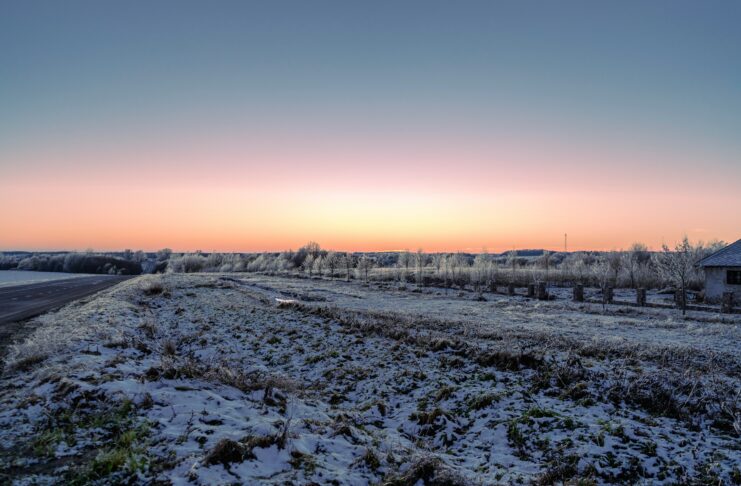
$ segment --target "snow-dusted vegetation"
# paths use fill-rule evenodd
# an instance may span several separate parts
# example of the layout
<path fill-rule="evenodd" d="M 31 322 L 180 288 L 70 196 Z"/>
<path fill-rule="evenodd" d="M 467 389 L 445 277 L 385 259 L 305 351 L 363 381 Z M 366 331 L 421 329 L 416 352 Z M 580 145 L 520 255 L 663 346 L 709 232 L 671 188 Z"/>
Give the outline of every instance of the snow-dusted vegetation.
<path fill-rule="evenodd" d="M 401 285 L 413 283 L 446 287 L 470 288 L 479 291 L 498 285 L 512 284 L 520 286 L 540 282 L 561 286 L 583 285 L 600 288 L 682 288 L 698 291 L 702 290 L 704 276 L 701 268 L 695 267 L 694 263 L 724 246 L 722 241 L 692 243 L 686 237 L 672 248 L 665 245 L 660 251 L 650 251 L 644 244 L 636 243 L 626 250 L 604 252 L 555 252 L 544 250 L 518 250 L 499 254 L 479 253 L 426 253 L 422 251 L 351 253 L 322 249 L 318 243 L 311 242 L 295 251 L 255 253 L 199 253 L 171 255 L 167 265 L 167 271 L 178 273 L 213 272 L 251 272 L 312 277 L 321 276 L 369 281 L 396 281 Z"/>
<path fill-rule="evenodd" d="M 476 293 L 375 282 L 288 278 L 250 274 L 168 274 L 141 277 L 45 316 L 35 334 L 10 350 L 3 373 L 0 424 L 0 480 L 22 483 L 154 482 L 185 484 L 434 484 L 569 483 L 728 484 L 741 483 L 741 318 L 689 311 L 685 317 L 664 309 L 612 307 L 487 294 L 483 300 Z"/>

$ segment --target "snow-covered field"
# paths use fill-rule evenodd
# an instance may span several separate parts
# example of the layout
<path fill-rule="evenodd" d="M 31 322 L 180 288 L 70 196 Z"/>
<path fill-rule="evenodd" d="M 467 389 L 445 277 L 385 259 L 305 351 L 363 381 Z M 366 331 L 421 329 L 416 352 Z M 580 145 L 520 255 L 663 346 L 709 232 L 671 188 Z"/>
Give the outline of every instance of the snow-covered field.
<path fill-rule="evenodd" d="M 0 270 L 0 287 L 13 286 L 48 281 L 88 276 L 85 274 L 76 274 L 56 272 L 42 272 L 30 271 L 8 270 Z"/>
<path fill-rule="evenodd" d="M 12 348 L 0 384 L 0 481 L 27 483 L 116 482 L 194 484 L 463 484 L 556 483 L 733 484 L 741 481 L 741 318 L 691 312 L 684 319 L 676 311 L 580 305 L 564 301 L 541 302 L 490 294 L 477 301 L 472 294 L 429 289 L 365 286 L 359 283 L 232 274 L 143 276 L 39 318 L 43 324 L 26 342 Z"/>

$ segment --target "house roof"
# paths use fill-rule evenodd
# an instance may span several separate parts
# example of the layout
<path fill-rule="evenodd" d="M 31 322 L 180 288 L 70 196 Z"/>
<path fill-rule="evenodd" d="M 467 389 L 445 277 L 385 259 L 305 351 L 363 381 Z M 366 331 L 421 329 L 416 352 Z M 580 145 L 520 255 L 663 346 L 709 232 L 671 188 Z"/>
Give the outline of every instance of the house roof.
<path fill-rule="evenodd" d="M 741 238 L 739 240 L 700 260 L 696 265 L 703 267 L 724 267 L 729 266 L 734 267 L 736 266 L 741 267 Z"/>

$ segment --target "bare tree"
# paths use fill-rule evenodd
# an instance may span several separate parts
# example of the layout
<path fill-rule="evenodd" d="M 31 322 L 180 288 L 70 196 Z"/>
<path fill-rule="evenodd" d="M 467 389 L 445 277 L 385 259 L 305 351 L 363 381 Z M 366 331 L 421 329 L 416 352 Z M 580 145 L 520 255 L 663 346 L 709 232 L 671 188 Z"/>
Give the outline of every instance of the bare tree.
<path fill-rule="evenodd" d="M 444 255 L 439 253 L 437 253 L 432 255 L 432 264 L 435 269 L 435 273 L 438 278 L 440 277 L 442 267 L 444 259 Z"/>
<path fill-rule="evenodd" d="M 650 259 L 650 254 L 646 245 L 639 242 L 634 242 L 628 250 L 622 254 L 622 265 L 626 271 L 632 288 L 638 288 L 642 283 L 645 267 Z"/>
<path fill-rule="evenodd" d="M 664 277 L 678 287 L 681 293 L 679 305 L 681 306 L 683 315 L 686 313 L 686 290 L 690 279 L 694 271 L 694 266 L 697 260 L 697 254 L 686 235 L 681 242 L 675 245 L 673 252 L 666 244 L 662 245 L 662 252 L 656 254 L 656 259 L 657 267 Z"/>
<path fill-rule="evenodd" d="M 541 268 L 545 269 L 545 278 L 546 286 L 548 285 L 549 277 L 549 272 L 551 265 L 552 253 L 546 250 L 539 259 L 538 262 Z"/>
<path fill-rule="evenodd" d="M 406 283 L 406 279 L 409 272 L 409 268 L 412 263 L 412 256 L 408 249 L 398 254 L 398 266 L 400 270 L 400 274 L 399 277 L 400 283 Z"/>
<path fill-rule="evenodd" d="M 511 272 L 510 283 L 515 284 L 516 275 L 517 259 L 517 251 L 513 250 L 508 253 L 507 264 L 511 268 Z"/>
<path fill-rule="evenodd" d="M 329 251 L 325 257 L 326 265 L 329 270 L 330 274 L 330 279 L 334 279 L 335 270 L 341 263 L 341 258 L 340 254 L 334 251 Z"/>
<path fill-rule="evenodd" d="M 325 261 L 325 257 L 320 254 L 314 259 L 313 266 L 313 268 L 320 278 L 323 274 L 323 269 L 326 263 Z"/>
<path fill-rule="evenodd" d="M 484 250 L 483 252 L 476 255 L 474 259 L 472 270 L 472 283 L 475 291 L 481 296 L 483 287 L 487 284 L 487 277 L 489 273 L 490 259 L 488 253 Z"/>
<path fill-rule="evenodd" d="M 607 259 L 604 257 L 598 260 L 592 265 L 592 269 L 595 279 L 601 289 L 603 297 L 602 300 L 603 313 L 605 311 L 607 302 L 606 294 L 608 291 L 612 274 L 612 269 Z"/>
<path fill-rule="evenodd" d="M 493 257 L 484 250 L 486 257 L 485 286 L 492 291 L 495 291 L 494 285 L 496 281 L 497 277 L 497 266 L 495 262 Z"/>
<path fill-rule="evenodd" d="M 311 256 L 315 259 L 319 256 L 322 252 L 321 248 L 319 244 L 313 241 L 311 241 L 304 245 L 303 249 Z"/>
<path fill-rule="evenodd" d="M 354 258 L 352 254 L 346 251 L 343 255 L 342 260 L 344 264 L 346 272 L 346 281 L 349 282 L 351 277 L 351 272 L 353 268 L 354 262 Z"/>
<path fill-rule="evenodd" d="M 312 276 L 313 270 L 314 269 L 315 257 L 310 254 L 308 255 L 307 255 L 302 264 L 305 272 L 308 273 L 309 278 L 313 277 Z"/>
<path fill-rule="evenodd" d="M 422 285 L 423 281 L 423 272 L 426 256 L 420 247 L 415 254 L 415 267 L 416 265 L 415 276 L 416 282 L 418 286 Z"/>
<path fill-rule="evenodd" d="M 441 260 L 442 267 L 444 278 L 443 284 L 447 295 L 447 290 L 449 286 L 450 278 L 450 272 L 452 261 L 452 255 L 444 255 Z"/>
<path fill-rule="evenodd" d="M 357 268 L 359 272 L 363 275 L 364 280 L 367 285 L 368 282 L 368 275 L 370 270 L 373 266 L 373 262 L 367 255 L 362 255 L 358 262 Z"/>
<path fill-rule="evenodd" d="M 610 269 L 610 273 L 612 278 L 612 283 L 613 287 L 617 287 L 619 274 L 622 267 L 623 260 L 622 257 L 621 252 L 611 251 L 605 255 L 605 260 Z"/>
<path fill-rule="evenodd" d="M 449 265 L 451 276 L 451 280 L 453 284 L 457 284 L 462 291 L 465 287 L 465 279 L 463 269 L 464 266 L 467 266 L 467 262 L 465 257 L 460 251 L 455 254 L 450 256 L 449 261 Z"/>
<path fill-rule="evenodd" d="M 573 253 L 567 256 L 562 265 L 565 266 L 566 271 L 570 274 L 570 278 L 574 279 L 577 283 L 586 284 L 587 278 L 590 272 L 589 266 L 587 262 L 588 256 L 580 251 L 579 253 Z"/>

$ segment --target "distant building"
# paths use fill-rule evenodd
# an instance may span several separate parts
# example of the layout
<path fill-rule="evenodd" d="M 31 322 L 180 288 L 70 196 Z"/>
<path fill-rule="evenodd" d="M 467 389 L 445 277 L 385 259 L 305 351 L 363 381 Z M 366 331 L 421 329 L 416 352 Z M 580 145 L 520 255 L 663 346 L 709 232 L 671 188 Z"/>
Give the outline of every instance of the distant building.
<path fill-rule="evenodd" d="M 741 239 L 734 243 L 700 260 L 697 265 L 703 268 L 705 275 L 705 299 L 709 302 L 715 302 L 720 301 L 724 292 L 733 292 L 735 301 L 741 300 Z"/>

